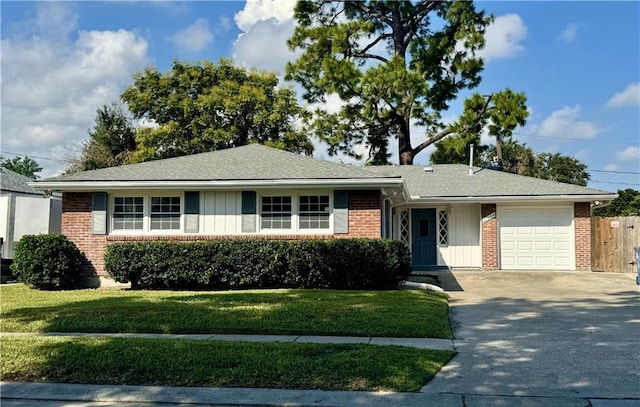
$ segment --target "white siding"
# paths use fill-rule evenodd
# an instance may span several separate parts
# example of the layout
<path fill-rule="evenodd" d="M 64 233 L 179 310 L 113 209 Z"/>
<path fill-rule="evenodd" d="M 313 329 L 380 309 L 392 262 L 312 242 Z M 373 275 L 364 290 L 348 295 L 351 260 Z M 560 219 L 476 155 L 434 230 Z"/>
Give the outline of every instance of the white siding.
<path fill-rule="evenodd" d="M 8 238 L 8 231 L 9 227 L 8 223 L 9 219 L 9 203 L 10 195 L 2 195 L 0 198 L 0 236 L 4 239 L 4 243 L 1 255 L 4 259 L 9 257 L 8 249 L 9 251 Z"/>
<path fill-rule="evenodd" d="M 23 235 L 49 233 L 50 200 L 40 196 L 32 197 L 16 196 L 15 217 L 14 241 L 18 242 Z"/>
<path fill-rule="evenodd" d="M 241 233 L 241 192 L 210 192 L 204 192 L 203 207 L 200 211 L 203 215 L 201 232 L 207 234 L 237 234 Z"/>
<path fill-rule="evenodd" d="M 448 219 L 449 233 L 449 239 L 448 246 L 438 246 L 438 264 L 451 267 L 463 267 L 476 268 L 482 266 L 482 262 L 480 240 L 480 208 L 479 204 L 451 204 L 449 211 Z"/>

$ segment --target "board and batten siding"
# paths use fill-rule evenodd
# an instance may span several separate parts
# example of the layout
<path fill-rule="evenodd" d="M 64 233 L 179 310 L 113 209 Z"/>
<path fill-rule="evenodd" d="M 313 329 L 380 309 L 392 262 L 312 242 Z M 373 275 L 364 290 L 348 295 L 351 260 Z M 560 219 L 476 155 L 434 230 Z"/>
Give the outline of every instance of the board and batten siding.
<path fill-rule="evenodd" d="M 453 267 L 467 268 L 477 268 L 482 266 L 482 260 L 480 240 L 480 209 L 479 204 L 453 204 L 449 207 L 448 222 L 448 228 L 449 238 L 447 246 L 439 245 L 437 249 L 438 257 L 438 265 Z"/>
<path fill-rule="evenodd" d="M 208 191 L 201 194 L 201 202 L 202 206 L 201 211 L 201 223 L 202 227 L 200 232 L 206 234 L 238 234 L 242 233 L 242 195 L 240 191 Z"/>

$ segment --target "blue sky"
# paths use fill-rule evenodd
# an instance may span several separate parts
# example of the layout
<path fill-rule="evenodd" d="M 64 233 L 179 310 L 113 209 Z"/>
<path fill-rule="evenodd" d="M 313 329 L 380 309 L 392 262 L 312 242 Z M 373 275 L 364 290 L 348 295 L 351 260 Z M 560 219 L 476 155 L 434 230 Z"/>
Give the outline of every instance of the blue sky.
<path fill-rule="evenodd" d="M 42 176 L 54 175 L 64 168 L 63 160 L 77 152 L 94 120 L 96 108 L 114 100 L 131 81 L 132 75 L 149 65 L 166 72 L 174 58 L 191 61 L 228 57 L 245 66 L 278 71 L 294 56 L 284 44 L 294 26 L 292 0 L 260 1 L 170 2 L 166 1 L 52 2 L 0 2 L 2 37 L 1 149 L 5 158 L 20 154 L 32 156 L 45 167 Z M 476 6 L 497 17 L 487 33 L 487 45 L 483 53 L 486 65 L 478 92 L 487 93 L 508 87 L 526 93 L 531 114 L 526 126 L 516 131 L 516 138 L 525 142 L 537 152 L 557 152 L 575 157 L 588 165 L 592 177 L 591 187 L 614 191 L 625 188 L 640 188 L 640 2 L 502 2 L 479 2 Z M 460 111 L 461 100 L 443 115 L 453 121 Z M 420 128 L 413 126 L 413 145 L 421 141 Z M 416 163 L 428 163 L 429 150 L 416 157 Z M 318 145 L 315 156 L 328 158 L 322 145 Z"/>

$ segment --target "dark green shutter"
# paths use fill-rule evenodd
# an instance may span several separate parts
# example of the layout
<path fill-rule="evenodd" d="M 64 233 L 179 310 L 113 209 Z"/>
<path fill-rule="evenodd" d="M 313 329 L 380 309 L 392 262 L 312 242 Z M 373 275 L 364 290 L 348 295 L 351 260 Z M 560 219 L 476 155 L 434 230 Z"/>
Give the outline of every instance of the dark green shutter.
<path fill-rule="evenodd" d="M 107 202 L 108 196 L 106 192 L 96 192 L 92 194 L 92 234 L 107 234 Z"/>
<path fill-rule="evenodd" d="M 242 233 L 256 233 L 257 201 L 257 195 L 255 191 L 242 191 L 242 203 L 241 207 L 242 219 Z"/>
<path fill-rule="evenodd" d="M 199 233 L 199 215 L 200 213 L 199 208 L 200 200 L 200 196 L 198 191 L 186 191 L 184 194 L 184 229 L 185 233 Z"/>
<path fill-rule="evenodd" d="M 348 191 L 344 191 L 336 190 L 334 193 L 334 209 L 333 213 L 334 233 L 348 233 L 349 229 L 348 195 Z"/>

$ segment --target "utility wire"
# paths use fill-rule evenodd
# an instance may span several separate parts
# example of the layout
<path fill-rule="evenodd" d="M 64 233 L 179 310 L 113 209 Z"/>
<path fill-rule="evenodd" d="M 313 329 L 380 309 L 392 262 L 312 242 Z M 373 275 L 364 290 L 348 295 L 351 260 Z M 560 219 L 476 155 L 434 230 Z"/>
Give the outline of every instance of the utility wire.
<path fill-rule="evenodd" d="M 20 156 L 25 157 L 35 158 L 39 159 L 52 161 L 61 162 L 65 163 L 66 161 L 61 159 L 57 159 L 46 157 L 31 155 L 22 154 L 18 153 L 14 153 L 5 151 L 3 151 L 0 153 L 20 157 Z"/>

